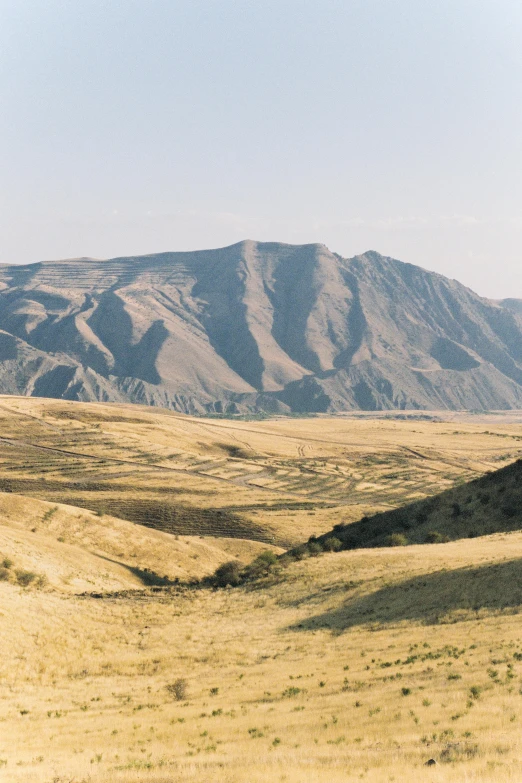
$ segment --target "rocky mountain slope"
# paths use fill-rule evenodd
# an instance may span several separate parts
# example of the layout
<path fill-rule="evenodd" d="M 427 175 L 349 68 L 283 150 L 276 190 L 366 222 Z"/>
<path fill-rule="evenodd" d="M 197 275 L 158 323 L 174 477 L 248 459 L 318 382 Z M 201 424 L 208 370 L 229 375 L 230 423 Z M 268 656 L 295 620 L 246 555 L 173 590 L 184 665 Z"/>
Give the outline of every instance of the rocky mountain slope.
<path fill-rule="evenodd" d="M 82 259 L 0 267 L 0 392 L 90 401 L 127 401 L 166 407 L 189 413 L 255 411 L 331 412 L 352 409 L 501 409 L 522 407 L 522 311 L 514 299 L 498 303 L 481 298 L 456 281 L 372 252 L 346 260 L 321 245 L 295 246 L 247 241 L 219 250 L 165 254 L 104 260 Z"/>

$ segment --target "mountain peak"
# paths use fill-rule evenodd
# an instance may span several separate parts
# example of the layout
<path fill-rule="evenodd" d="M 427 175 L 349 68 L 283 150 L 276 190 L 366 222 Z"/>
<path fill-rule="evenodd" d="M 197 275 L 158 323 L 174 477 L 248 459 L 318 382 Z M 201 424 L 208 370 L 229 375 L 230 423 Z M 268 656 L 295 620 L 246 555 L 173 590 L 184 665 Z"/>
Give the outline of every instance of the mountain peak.
<path fill-rule="evenodd" d="M 494 304 L 452 280 L 372 251 L 346 260 L 318 242 L 300 245 L 246 240 L 222 249 L 113 258 L 103 261 L 85 258 L 0 268 L 0 392 L 85 400 L 127 401 L 167 407 L 189 413 L 254 411 L 309 412 L 419 408 L 522 408 L 522 306 L 513 299 Z"/>

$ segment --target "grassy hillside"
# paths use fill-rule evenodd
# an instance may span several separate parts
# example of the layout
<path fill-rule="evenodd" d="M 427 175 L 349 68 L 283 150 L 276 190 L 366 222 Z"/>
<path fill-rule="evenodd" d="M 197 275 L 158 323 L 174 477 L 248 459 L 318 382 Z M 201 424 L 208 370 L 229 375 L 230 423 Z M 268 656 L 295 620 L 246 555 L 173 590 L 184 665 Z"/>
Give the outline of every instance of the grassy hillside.
<path fill-rule="evenodd" d="M 522 531 L 516 530 L 521 467 L 517 461 L 490 475 L 484 473 L 520 455 L 520 425 L 515 414 L 482 418 L 460 415 L 447 422 L 406 417 L 249 421 L 206 421 L 139 408 L 3 398 L 0 455 L 0 713 L 0 779 L 14 783 L 219 783 L 376 781 L 518 783 L 522 751 L 520 736 L 522 677 Z M 343 526 L 374 509 L 388 509 L 377 520 L 417 519 L 401 532 L 420 544 L 431 530 L 476 536 L 443 544 L 372 548 L 379 536 L 369 539 L 372 547 L 292 561 L 266 578 L 230 589 L 213 589 L 194 582 L 233 557 L 246 563 L 268 548 L 267 539 L 297 542 L 341 524 L 335 534 L 371 529 L 376 520 Z M 237 536 L 251 530 L 261 530 L 258 542 Z"/>
<path fill-rule="evenodd" d="M 52 588 L 72 592 L 81 590 L 134 588 L 180 580 L 186 582 L 212 573 L 222 562 L 235 558 L 246 563 L 262 551 L 269 549 L 279 552 L 284 550 L 250 541 L 224 538 L 176 537 L 109 516 L 101 517 L 92 512 L 70 506 L 59 505 L 11 494 L 0 494 L 0 555 L 9 558 L 19 567 L 44 578 Z"/>
<path fill-rule="evenodd" d="M 436 543 L 522 529 L 522 459 L 508 466 L 428 499 L 404 506 L 395 510 L 376 514 L 349 525 L 337 525 L 331 533 L 319 538 L 319 543 L 334 537 L 341 543 L 343 548 L 356 548 L 414 543 Z"/>
<path fill-rule="evenodd" d="M 514 533 L 441 545 L 346 552 L 294 563 L 276 583 L 235 590 L 172 590 L 158 594 L 127 592 L 96 599 L 23 588 L 0 581 L 2 632 L 0 639 L 0 713 L 2 721 L 0 774 L 14 782 L 165 783 L 172 780 L 244 782 L 367 781 L 517 781 L 522 755 L 520 736 L 522 673 L 522 638 L 520 632 L 522 534 Z M 438 762 L 431 769 L 423 766 L 430 757 Z"/>

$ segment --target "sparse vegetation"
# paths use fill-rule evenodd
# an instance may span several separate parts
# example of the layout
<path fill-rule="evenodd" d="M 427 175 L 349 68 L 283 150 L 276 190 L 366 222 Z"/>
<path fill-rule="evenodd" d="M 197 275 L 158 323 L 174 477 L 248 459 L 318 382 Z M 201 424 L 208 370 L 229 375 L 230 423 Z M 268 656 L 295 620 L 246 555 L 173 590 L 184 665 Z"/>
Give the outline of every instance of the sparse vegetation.
<path fill-rule="evenodd" d="M 188 693 L 188 684 L 186 679 L 182 678 L 178 678 L 172 683 L 167 685 L 166 688 L 169 694 L 170 694 L 174 697 L 176 701 L 183 701 L 187 699 Z"/>
<path fill-rule="evenodd" d="M 86 406 L 91 419 L 58 419 L 52 413 L 73 406 L 61 401 L 23 400 L 15 404 L 49 412 L 41 432 L 33 417 L 19 427 L 61 448 L 100 449 L 99 463 L 41 452 L 32 462 L 0 464 L 0 478 L 15 491 L 0 495 L 5 533 L 0 560 L 1 609 L 0 676 L 3 687 L 1 773 L 13 783 L 53 780 L 132 783 L 182 778 L 189 783 L 286 778 L 291 783 L 307 778 L 343 783 L 348 779 L 409 783 L 434 774 L 451 783 L 466 778 L 481 783 L 517 783 L 522 649 L 519 622 L 522 597 L 518 575 L 522 533 L 514 531 L 481 538 L 488 523 L 514 526 L 518 516 L 507 517 L 498 505 L 514 507 L 520 481 L 516 466 L 424 501 L 420 497 L 435 488 L 431 464 L 449 488 L 460 469 L 444 463 L 443 442 L 455 448 L 454 424 L 414 421 L 441 451 L 421 462 L 425 475 L 396 447 L 410 421 L 349 421 L 355 432 L 387 433 L 386 450 L 346 457 L 347 448 L 311 440 L 310 453 L 272 457 L 279 422 L 257 422 L 260 433 L 245 434 L 249 422 L 235 422 L 249 446 L 248 474 L 239 457 L 233 459 L 235 475 L 222 448 L 209 456 L 181 433 L 172 450 L 175 416 L 162 414 L 161 438 L 149 425 L 154 414 L 140 412 L 140 425 L 129 408 L 95 428 L 97 406 Z M 254 522 L 259 528 L 303 543 L 287 552 L 231 539 L 213 551 L 207 540 L 169 537 L 114 517 L 110 503 L 130 497 L 133 510 L 151 508 L 160 520 L 161 505 L 176 504 L 185 491 L 183 507 L 195 509 L 191 525 L 212 496 L 208 524 Z M 259 477 L 260 456 L 267 464 L 260 480 L 293 488 L 291 496 L 205 478 L 204 470 L 220 471 L 220 476 Z M 342 440 L 344 423 L 310 419 L 292 422 L 292 434 L 329 431 Z M 489 446 L 481 455 L 493 463 L 495 436 L 463 423 L 463 429 Z M 358 506 L 336 505 L 326 474 L 334 475 L 344 499 L 352 486 Z M 24 497 L 20 481 L 49 499 L 53 505 Z M 414 544 L 441 543 L 453 530 L 465 538 L 441 548 Z M 409 546 L 379 549 L 393 534 L 406 538 Z M 60 499 L 85 498 L 86 508 L 58 505 Z M 108 515 L 99 518 L 88 509 L 94 496 Z M 36 590 L 43 568 L 51 577 L 46 591 Z M 159 455 L 179 472 L 161 474 Z M 213 431 L 209 442 L 225 443 L 230 435 Z M 220 585 L 210 576 L 229 563 Z M 461 475 L 473 479 L 473 467 L 462 467 Z M 508 454 L 513 440 L 498 438 Z M 32 574 L 23 588 L 17 574 Z M 214 589 L 237 581 L 235 590 Z M 457 435 L 465 452 L 468 435 Z M 208 426 L 229 427 L 229 422 L 215 421 Z M 432 770 L 423 769 L 429 759 L 437 760 Z M 454 517 L 452 503 L 458 503 L 462 512 Z M 411 502 L 394 512 L 403 497 Z"/>
<path fill-rule="evenodd" d="M 225 562 L 217 568 L 214 575 L 214 579 L 216 586 L 220 587 L 235 586 L 239 585 L 241 582 L 242 566 L 237 560 Z"/>
<path fill-rule="evenodd" d="M 40 589 L 46 587 L 48 583 L 47 575 L 20 568 L 13 568 L 14 563 L 10 557 L 3 557 L 0 562 L 0 582 L 10 582 L 24 588 L 33 587 Z"/>
<path fill-rule="evenodd" d="M 29 571 L 19 569 L 15 571 L 16 580 L 18 584 L 24 587 L 28 586 L 35 581 L 36 581 L 37 577 L 36 573 Z"/>
<path fill-rule="evenodd" d="M 504 565 L 504 557 L 522 546 L 520 533 L 513 539 L 499 539 L 495 549 L 482 547 L 481 541 L 456 543 L 446 557 L 443 575 L 435 548 L 416 546 L 407 573 L 400 553 L 388 549 L 331 554 L 327 568 L 316 558 L 290 562 L 284 583 L 269 581 L 260 589 L 182 591 L 142 602 L 130 596 L 116 600 L 74 599 L 57 606 L 59 626 L 46 615 L 35 615 L 31 633 L 38 633 L 40 647 L 23 638 L 16 651 L 27 658 L 27 684 L 20 683 L 14 700 L 19 721 L 30 719 L 37 731 L 23 741 L 14 723 L 6 769 L 21 769 L 27 782 L 58 762 L 62 776 L 89 776 L 101 783 L 135 772 L 144 781 L 175 775 L 182 764 L 186 780 L 199 783 L 201 770 L 192 760 L 217 758 L 218 765 L 206 767 L 205 779 L 215 783 L 226 777 L 256 780 L 260 762 L 284 747 L 284 770 L 327 776 L 337 783 L 338 755 L 349 754 L 352 774 L 385 783 L 393 776 L 397 780 L 416 781 L 421 766 L 432 757 L 457 781 L 465 773 L 482 783 L 491 782 L 489 763 L 500 758 L 516 768 L 518 731 L 512 716 L 518 714 L 521 648 L 518 615 L 499 609 L 504 584 L 513 584 L 513 572 Z M 75 655 L 65 671 L 60 653 L 64 643 L 54 629 L 62 626 Z M 456 599 L 468 593 L 474 584 L 480 607 L 462 611 Z M 492 580 L 489 575 L 492 554 L 506 575 Z M 86 747 L 84 728 L 88 727 L 89 754 L 71 754 L 69 746 Z M 432 607 L 444 605 L 446 616 L 430 621 Z M 0 650 L 6 663 L 15 652 L 4 643 Z M 424 593 L 411 586 L 414 578 L 427 583 Z M 8 614 L 6 631 L 16 626 L 17 618 Z M 58 681 L 60 702 L 50 706 Z M 179 672 L 177 679 L 167 680 L 174 664 Z M 429 582 L 430 577 L 447 581 L 447 593 L 442 584 Z M 118 712 L 117 734 L 110 717 Z M 303 747 L 307 752 L 306 768 L 301 763 Z M 398 742 L 402 753 L 389 756 Z M 52 763 L 44 746 L 53 746 Z M 6 670 L 7 685 L 15 675 Z M 469 570 L 472 564 L 480 568 L 476 575 Z M 91 758 L 98 771 L 93 777 Z"/>

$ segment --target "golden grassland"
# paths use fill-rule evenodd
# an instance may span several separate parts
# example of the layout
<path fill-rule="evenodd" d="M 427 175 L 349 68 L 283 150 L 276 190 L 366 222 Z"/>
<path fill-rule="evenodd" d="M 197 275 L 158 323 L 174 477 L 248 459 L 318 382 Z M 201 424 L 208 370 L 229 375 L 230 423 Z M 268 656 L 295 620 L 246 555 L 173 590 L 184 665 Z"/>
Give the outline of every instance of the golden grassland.
<path fill-rule="evenodd" d="M 355 416 L 239 421 L 199 419 L 141 406 L 88 404 L 30 398 L 1 397 L 0 406 L 0 490 L 87 509 L 106 515 L 134 521 L 174 534 L 238 537 L 287 547 L 324 532 L 340 521 L 346 522 L 435 493 L 496 468 L 522 454 L 521 415 L 506 413 L 483 417 L 448 412 L 437 414 L 400 414 L 404 418 Z"/>
<path fill-rule="evenodd" d="M 164 783 L 181 780 L 196 783 L 388 781 L 520 781 L 522 700 L 522 533 L 518 531 L 443 544 L 350 551 L 304 559 L 259 582 L 223 590 L 177 584 L 206 575 L 231 556 L 247 562 L 273 543 L 287 546 L 369 513 L 433 494 L 518 458 L 522 452 L 521 415 L 420 414 L 402 418 L 353 416 L 255 421 L 201 420 L 135 406 L 82 404 L 48 400 L 2 397 L 0 409 L 0 780 L 16 783 Z"/>
<path fill-rule="evenodd" d="M 97 599 L 21 588 L 0 582 L 2 632 L 0 650 L 0 772 L 5 780 L 70 783 L 84 781 L 199 781 L 372 781 L 518 781 L 522 755 L 520 724 L 522 717 L 522 629 L 520 625 L 522 534 L 514 533 L 449 544 L 329 554 L 295 563 L 269 583 L 235 589 L 124 593 Z M 178 702 L 168 688 L 179 679 L 187 681 L 186 697 Z M 422 766 L 432 757 L 439 763 L 429 768 Z"/>
<path fill-rule="evenodd" d="M 7 493 L 0 495 L 0 553 L 16 561 L 21 568 L 43 575 L 52 587 L 70 592 L 135 588 L 158 583 L 180 581 L 186 582 L 212 573 L 222 563 L 233 558 L 248 564 L 259 553 L 268 549 L 279 552 L 284 550 L 257 542 L 239 539 L 191 536 L 174 536 L 124 520 L 65 505 L 59 505 Z"/>

